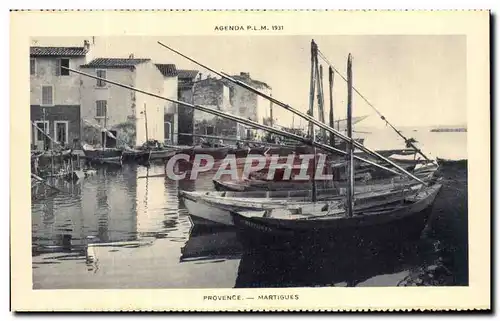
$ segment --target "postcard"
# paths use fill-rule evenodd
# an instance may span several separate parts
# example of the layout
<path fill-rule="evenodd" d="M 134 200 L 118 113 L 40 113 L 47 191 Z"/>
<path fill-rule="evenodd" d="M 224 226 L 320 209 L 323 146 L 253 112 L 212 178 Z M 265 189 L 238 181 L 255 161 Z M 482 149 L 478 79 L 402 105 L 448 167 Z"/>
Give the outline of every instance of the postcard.
<path fill-rule="evenodd" d="M 11 11 L 11 253 L 12 309 L 16 311 L 334 311 L 491 310 L 490 231 L 490 130 L 489 11 L 153 11 Z M 31 202 L 25 199 L 31 188 Z"/>

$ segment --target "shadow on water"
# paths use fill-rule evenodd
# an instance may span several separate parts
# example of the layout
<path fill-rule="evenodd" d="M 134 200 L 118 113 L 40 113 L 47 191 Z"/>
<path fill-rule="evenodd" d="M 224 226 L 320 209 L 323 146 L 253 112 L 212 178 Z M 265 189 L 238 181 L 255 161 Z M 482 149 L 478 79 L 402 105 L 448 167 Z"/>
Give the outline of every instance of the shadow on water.
<path fill-rule="evenodd" d="M 283 250 L 275 249 L 271 250 L 262 248 L 252 251 L 248 251 L 242 255 L 238 271 L 235 287 L 304 287 L 327 286 L 358 286 L 369 279 L 384 275 L 391 275 L 380 281 L 374 280 L 371 286 L 396 286 L 403 277 L 397 273 L 404 272 L 406 276 L 411 268 L 421 263 L 418 254 L 420 250 L 418 244 L 406 244 L 382 248 L 360 249 L 354 252 L 349 250 L 340 248 L 326 247 L 317 248 L 309 246 Z"/>

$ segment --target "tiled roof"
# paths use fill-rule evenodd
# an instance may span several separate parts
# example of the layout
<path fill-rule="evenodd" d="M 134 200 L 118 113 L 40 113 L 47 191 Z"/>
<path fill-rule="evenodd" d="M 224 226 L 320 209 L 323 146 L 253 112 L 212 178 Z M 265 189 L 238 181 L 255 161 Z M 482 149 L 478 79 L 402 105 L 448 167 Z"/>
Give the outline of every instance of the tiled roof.
<path fill-rule="evenodd" d="M 271 88 L 267 83 L 257 80 L 253 79 L 248 76 L 243 75 L 239 74 L 241 75 L 235 75 L 231 76 L 232 78 L 243 82 L 249 85 L 259 88 L 264 88 L 271 89 Z"/>
<path fill-rule="evenodd" d="M 195 78 L 198 75 L 199 71 L 197 70 L 178 70 L 178 78 L 180 79 L 184 79 L 191 80 Z"/>
<path fill-rule="evenodd" d="M 136 65 L 150 61 L 150 59 L 132 58 L 97 58 L 84 65 L 79 67 L 86 68 L 126 68 L 135 67 Z"/>
<path fill-rule="evenodd" d="M 88 52 L 87 48 L 81 47 L 35 47 L 31 46 L 30 49 L 30 56 L 67 56 L 65 57 L 74 56 L 85 56 Z"/>
<path fill-rule="evenodd" d="M 163 76 L 168 77 L 173 77 L 178 75 L 178 72 L 176 68 L 175 64 L 156 64 L 156 66 L 163 75 Z"/>

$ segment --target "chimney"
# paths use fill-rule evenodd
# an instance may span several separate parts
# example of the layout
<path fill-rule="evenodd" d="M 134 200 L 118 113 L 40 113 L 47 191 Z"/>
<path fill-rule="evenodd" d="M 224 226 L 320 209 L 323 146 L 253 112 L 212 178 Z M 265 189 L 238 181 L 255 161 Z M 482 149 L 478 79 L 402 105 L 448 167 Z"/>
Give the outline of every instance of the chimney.
<path fill-rule="evenodd" d="M 240 72 L 240 76 L 241 76 L 245 78 L 250 78 L 250 76 L 249 72 Z"/>
<path fill-rule="evenodd" d="M 134 59 L 134 55 L 132 52 L 129 56 L 129 59 Z"/>
<path fill-rule="evenodd" d="M 84 40 L 84 45 L 82 46 L 86 49 L 84 50 L 89 50 L 90 48 L 90 42 L 88 40 Z"/>

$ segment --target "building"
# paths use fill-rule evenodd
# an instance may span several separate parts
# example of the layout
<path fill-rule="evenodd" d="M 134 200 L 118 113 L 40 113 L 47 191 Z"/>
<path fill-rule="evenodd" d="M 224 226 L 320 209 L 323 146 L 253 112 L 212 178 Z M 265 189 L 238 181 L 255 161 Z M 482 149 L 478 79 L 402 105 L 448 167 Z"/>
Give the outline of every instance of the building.
<path fill-rule="evenodd" d="M 80 89 L 81 76 L 71 72 L 63 67 L 76 69 L 90 58 L 90 43 L 86 40 L 82 47 L 30 47 L 30 119 L 37 126 L 56 141 L 67 146 L 79 143 L 81 136 L 81 109 L 82 93 Z M 32 126 L 31 137 L 32 148 L 41 149 L 46 149 L 50 147 L 50 141 L 38 130 Z"/>
<path fill-rule="evenodd" d="M 115 134 L 118 145 L 139 146 L 149 140 L 156 140 L 163 142 L 166 137 L 172 137 L 174 129 L 165 135 L 165 113 L 175 113 L 175 106 L 169 102 L 130 90 L 109 84 L 104 81 L 83 77 L 81 82 L 82 100 L 82 109 L 81 116 L 85 122 L 84 131 L 84 140 L 95 145 L 101 141 L 100 133 L 93 130 L 92 123 L 106 128 Z M 107 78 L 120 83 L 156 94 L 175 99 L 177 98 L 177 76 L 173 73 L 161 71 L 160 67 L 147 58 L 134 58 L 132 54 L 129 58 L 97 58 L 79 67 L 84 71 L 102 78 Z M 107 144 L 110 148 L 114 143 L 112 139 Z"/>
<path fill-rule="evenodd" d="M 233 114 L 252 120 L 261 124 L 267 124 L 270 116 L 270 102 L 266 99 L 240 86 L 225 80 L 226 84 L 230 87 L 230 102 L 233 107 Z M 234 79 L 242 82 L 268 95 L 272 95 L 272 88 L 267 84 L 261 81 L 257 80 L 251 78 L 249 72 L 241 72 L 240 74 L 231 76 Z M 258 131 L 250 130 L 243 126 L 239 126 L 238 134 L 240 137 L 255 138 L 259 138 Z"/>
<path fill-rule="evenodd" d="M 248 90 L 225 79 L 220 79 L 208 77 L 194 82 L 193 91 L 193 99 L 194 103 L 223 111 L 252 120 L 261 124 L 267 123 L 270 116 L 270 105 L 269 101 Z M 258 131 L 251 129 L 232 121 L 224 120 L 207 113 L 199 111 L 194 112 L 195 133 L 198 134 L 222 136 L 230 136 L 249 139 L 258 138 Z M 271 87 L 265 83 L 251 78 L 249 73 L 243 72 L 238 75 L 232 76 L 235 79 L 243 82 L 271 96 L 272 91 Z"/>
<path fill-rule="evenodd" d="M 182 134 L 194 134 L 194 109 L 190 108 L 183 108 L 181 105 L 178 110 L 178 145 L 192 145 L 194 141 L 192 136 Z M 195 81 L 199 76 L 200 74 L 198 70 L 178 70 L 178 100 L 193 104 L 193 89 Z"/>
<path fill-rule="evenodd" d="M 178 114 L 179 108 L 182 108 L 171 102 L 164 101 L 164 143 L 176 145 L 178 142 L 178 127 L 179 123 L 178 118 Z M 156 64 L 156 66 L 163 76 L 163 91 L 162 96 L 178 100 L 178 72 L 174 64 Z"/>
<path fill-rule="evenodd" d="M 200 105 L 234 114 L 233 107 L 230 102 L 230 88 L 220 79 L 209 77 L 195 81 L 193 88 L 193 100 L 194 104 Z M 195 134 L 225 136 L 236 136 L 236 123 L 222 119 L 206 112 L 195 110 L 193 118 L 194 120 L 194 130 Z"/>

